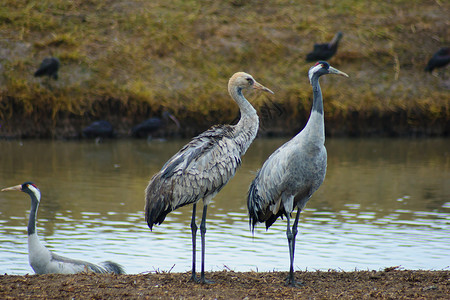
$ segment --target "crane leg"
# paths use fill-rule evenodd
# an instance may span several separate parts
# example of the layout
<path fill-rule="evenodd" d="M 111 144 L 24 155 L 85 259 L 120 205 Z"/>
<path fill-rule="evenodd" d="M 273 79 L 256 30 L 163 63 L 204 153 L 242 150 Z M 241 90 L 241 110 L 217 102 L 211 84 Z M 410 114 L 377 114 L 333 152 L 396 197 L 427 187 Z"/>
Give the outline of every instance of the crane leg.
<path fill-rule="evenodd" d="M 293 268 L 294 263 L 295 241 L 295 237 L 297 233 L 297 229 L 299 214 L 297 214 L 293 227 L 291 232 L 290 223 L 290 215 L 289 213 L 285 216 L 287 216 L 287 228 L 286 233 L 288 241 L 289 250 L 290 258 L 290 269 L 286 284 L 290 286 L 295 287 L 301 286 L 301 283 L 297 283 L 295 280 L 294 275 L 294 266 Z"/>
<path fill-rule="evenodd" d="M 293 240 L 293 257 L 295 254 L 295 250 L 296 236 L 298 232 L 297 227 L 298 227 L 299 217 L 301 212 L 302 211 L 298 208 L 295 220 L 292 228 Z"/>
<path fill-rule="evenodd" d="M 196 212 L 196 203 L 194 203 L 193 206 L 193 210 L 191 222 L 192 243 L 192 274 L 190 280 L 191 281 L 197 282 L 199 281 L 197 277 L 196 276 L 196 235 L 198 227 L 197 226 L 195 222 Z"/>
<path fill-rule="evenodd" d="M 213 281 L 207 280 L 205 278 L 205 241 L 206 225 L 207 205 L 204 205 L 201 224 L 200 226 L 201 240 L 201 248 L 202 246 L 201 253 L 201 274 L 200 283 L 214 283 Z"/>

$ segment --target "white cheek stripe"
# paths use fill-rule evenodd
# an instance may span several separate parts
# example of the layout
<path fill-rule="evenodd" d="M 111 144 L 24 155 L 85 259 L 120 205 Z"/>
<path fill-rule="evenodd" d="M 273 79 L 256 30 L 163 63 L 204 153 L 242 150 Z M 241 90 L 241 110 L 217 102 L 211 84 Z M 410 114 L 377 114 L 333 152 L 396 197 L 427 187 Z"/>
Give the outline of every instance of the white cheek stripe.
<path fill-rule="evenodd" d="M 41 193 L 40 193 L 39 189 L 35 188 L 33 185 L 29 185 L 28 188 L 33 191 L 36 196 L 38 200 L 39 201 L 41 197 Z"/>
<path fill-rule="evenodd" d="M 314 74 L 316 72 L 323 67 L 321 66 L 323 65 L 319 64 L 315 66 L 310 68 L 309 72 L 308 76 L 309 74 L 309 78 L 311 84 L 312 77 Z"/>

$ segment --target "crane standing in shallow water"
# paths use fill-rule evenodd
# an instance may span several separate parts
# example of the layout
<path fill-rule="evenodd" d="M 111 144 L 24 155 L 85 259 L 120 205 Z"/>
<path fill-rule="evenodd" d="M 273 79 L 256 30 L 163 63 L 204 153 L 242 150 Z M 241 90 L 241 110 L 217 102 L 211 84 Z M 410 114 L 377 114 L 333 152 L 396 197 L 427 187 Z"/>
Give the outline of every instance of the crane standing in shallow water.
<path fill-rule="evenodd" d="M 234 175 L 241 162 L 241 157 L 246 151 L 256 136 L 259 125 L 259 120 L 255 109 L 246 99 L 242 93 L 243 89 L 257 89 L 273 93 L 272 91 L 255 81 L 251 75 L 243 72 L 238 72 L 231 77 L 228 84 L 229 93 L 240 109 L 241 117 L 237 125 L 216 125 L 194 138 L 169 160 L 158 173 L 153 176 L 146 189 L 145 218 L 151 230 L 154 224 L 161 224 L 169 212 L 188 204 L 193 204 L 193 210 L 191 223 L 192 243 L 192 281 L 204 283 L 210 283 L 205 277 L 204 269 L 206 220 L 207 207 L 212 199 L 226 184 Z M 203 198 L 203 213 L 200 227 L 201 239 L 201 274 L 200 281 L 196 276 L 195 264 L 196 260 L 196 237 L 197 227 L 195 223 L 196 203 Z"/>
<path fill-rule="evenodd" d="M 97 265 L 84 261 L 72 259 L 57 255 L 48 250 L 45 246 L 40 243 L 36 230 L 36 224 L 37 212 L 40 201 L 41 195 L 40 191 L 34 183 L 30 182 L 26 182 L 20 185 L 2 189 L 1 191 L 21 191 L 27 193 L 31 199 L 31 207 L 27 231 L 28 235 L 28 250 L 29 262 L 36 274 L 47 274 L 51 273 L 68 274 L 72 274 L 84 272 L 125 274 L 123 268 L 119 264 L 109 261 L 102 262 L 101 265 Z"/>
<path fill-rule="evenodd" d="M 321 185 L 325 177 L 327 161 L 327 155 L 325 145 L 323 106 L 322 94 L 319 83 L 319 77 L 328 74 L 335 74 L 348 77 L 348 75 L 332 67 L 327 62 L 321 61 L 309 69 L 309 77 L 313 90 L 313 103 L 310 117 L 304 129 L 293 138 L 275 151 L 265 162 L 258 172 L 249 189 L 247 205 L 249 210 L 250 224 L 253 232 L 257 222 L 265 222 L 267 230 L 280 216 L 286 216 L 287 222 L 287 235 L 290 257 L 290 272 L 286 283 L 292 286 L 297 285 L 294 278 L 293 266 L 295 247 L 295 240 L 300 213 L 312 195 Z M 291 212 L 297 207 L 297 214 L 291 230 L 290 225 Z"/>

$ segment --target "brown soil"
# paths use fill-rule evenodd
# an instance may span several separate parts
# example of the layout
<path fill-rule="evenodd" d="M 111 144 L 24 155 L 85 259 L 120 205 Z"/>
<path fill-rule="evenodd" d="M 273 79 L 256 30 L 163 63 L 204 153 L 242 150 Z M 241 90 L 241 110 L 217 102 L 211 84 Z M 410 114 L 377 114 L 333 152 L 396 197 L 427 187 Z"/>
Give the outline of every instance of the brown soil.
<path fill-rule="evenodd" d="M 189 282 L 190 273 L 167 273 L 132 275 L 86 274 L 68 275 L 53 274 L 45 275 L 30 275 L 20 276 L 6 275 L 0 276 L 0 299 L 133 299 L 137 298 L 148 299 L 450 299 L 450 271 L 399 270 L 395 267 L 379 271 L 360 271 L 348 272 L 336 271 L 296 272 L 296 279 L 305 284 L 300 288 L 287 287 L 283 284 L 288 272 L 242 272 L 224 271 L 207 273 L 207 278 L 212 280 L 216 283 L 204 285 Z"/>

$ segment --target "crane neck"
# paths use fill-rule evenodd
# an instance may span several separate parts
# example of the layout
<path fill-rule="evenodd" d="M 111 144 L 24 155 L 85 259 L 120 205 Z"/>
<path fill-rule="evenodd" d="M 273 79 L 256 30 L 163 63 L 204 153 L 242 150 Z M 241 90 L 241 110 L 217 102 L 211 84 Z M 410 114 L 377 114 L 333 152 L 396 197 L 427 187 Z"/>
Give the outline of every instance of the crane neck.
<path fill-rule="evenodd" d="M 31 207 L 28 224 L 27 230 L 28 236 L 32 235 L 32 234 L 36 233 L 36 225 L 37 213 L 39 204 L 39 200 L 34 193 L 30 193 L 31 203 Z"/>
<path fill-rule="evenodd" d="M 305 127 L 304 131 L 312 138 L 316 141 L 323 144 L 325 140 L 324 118 L 323 101 L 322 94 L 319 82 L 319 77 L 321 77 L 317 75 L 313 75 L 311 79 L 311 83 L 313 90 L 313 102 L 310 117 Z"/>
<path fill-rule="evenodd" d="M 241 118 L 245 116 L 252 117 L 253 117 L 257 116 L 256 110 L 254 108 L 245 97 L 242 92 L 242 88 L 236 87 L 229 87 L 229 92 L 234 101 L 237 103 L 240 109 L 241 113 Z"/>
<path fill-rule="evenodd" d="M 313 89 L 313 100 L 312 111 L 314 111 L 322 115 L 323 118 L 323 112 L 324 114 L 323 107 L 323 101 L 321 89 L 319 82 L 319 76 L 313 76 L 311 80 L 311 84 Z"/>
<path fill-rule="evenodd" d="M 259 119 L 256 111 L 252 105 L 248 101 L 244 96 L 242 92 L 242 88 L 236 87 L 229 87 L 229 92 L 234 101 L 239 105 L 240 111 L 241 116 L 239 122 L 235 125 L 235 129 L 236 135 L 242 135 L 242 154 L 244 154 L 256 136 L 258 131 L 259 125 Z"/>
<path fill-rule="evenodd" d="M 257 130 L 259 125 L 259 121 L 257 113 L 255 109 L 254 108 L 244 96 L 242 92 L 242 88 L 236 87 L 231 87 L 230 89 L 229 87 L 229 92 L 234 101 L 237 103 L 240 109 L 241 115 L 240 122 L 239 120 L 238 126 L 241 122 L 241 126 L 245 124 L 246 125 L 251 125 L 246 123 L 250 122 L 254 125 L 250 127 L 255 127 L 256 125 L 256 132 Z"/>

